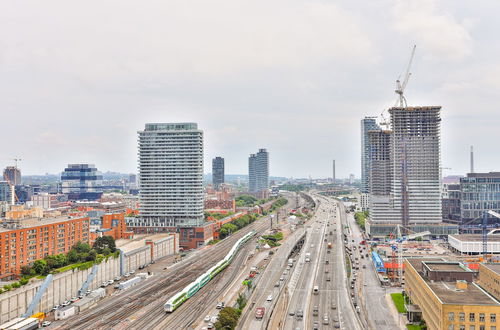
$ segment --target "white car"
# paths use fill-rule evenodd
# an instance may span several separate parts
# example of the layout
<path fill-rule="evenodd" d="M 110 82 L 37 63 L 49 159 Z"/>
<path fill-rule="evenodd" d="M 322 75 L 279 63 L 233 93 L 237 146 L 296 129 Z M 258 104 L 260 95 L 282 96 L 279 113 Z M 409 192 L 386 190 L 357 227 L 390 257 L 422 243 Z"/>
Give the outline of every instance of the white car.
<path fill-rule="evenodd" d="M 212 316 L 208 315 L 204 318 L 204 322 L 208 322 L 206 323 L 210 322 L 211 318 L 211 317 Z"/>
<path fill-rule="evenodd" d="M 42 327 L 46 327 L 50 326 L 51 322 L 49 321 L 45 321 L 41 323 Z"/>
<path fill-rule="evenodd" d="M 268 302 L 272 301 L 273 297 L 272 295 L 268 295 L 267 300 Z"/>

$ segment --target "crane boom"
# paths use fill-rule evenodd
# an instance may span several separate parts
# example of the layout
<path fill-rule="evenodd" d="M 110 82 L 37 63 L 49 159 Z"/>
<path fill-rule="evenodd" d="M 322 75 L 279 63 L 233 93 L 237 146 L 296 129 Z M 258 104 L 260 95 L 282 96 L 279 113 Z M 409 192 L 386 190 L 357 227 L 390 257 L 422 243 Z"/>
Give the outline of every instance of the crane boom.
<path fill-rule="evenodd" d="M 395 105 L 399 105 L 401 107 L 405 107 L 407 106 L 405 97 L 404 96 L 404 91 L 408 83 L 409 79 L 411 75 L 410 69 L 412 64 L 415 53 L 416 47 L 414 44 L 411 54 L 406 70 L 406 71 L 403 77 L 403 82 L 401 82 L 399 78 L 396 81 L 396 88 L 395 92 L 399 95 L 399 98 Z"/>

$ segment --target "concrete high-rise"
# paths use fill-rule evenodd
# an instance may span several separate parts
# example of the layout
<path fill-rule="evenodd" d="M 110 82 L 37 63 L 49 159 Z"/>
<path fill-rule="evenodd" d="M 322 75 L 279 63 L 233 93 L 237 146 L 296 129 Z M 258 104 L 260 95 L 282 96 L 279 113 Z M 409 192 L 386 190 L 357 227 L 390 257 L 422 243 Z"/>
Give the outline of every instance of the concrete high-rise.
<path fill-rule="evenodd" d="M 212 160 L 212 177 L 213 185 L 215 190 L 219 190 L 221 185 L 225 182 L 225 169 L 224 158 L 220 157 L 217 157 Z"/>
<path fill-rule="evenodd" d="M 376 121 L 376 117 L 366 117 L 361 120 L 361 193 L 368 193 L 370 184 L 369 181 L 370 159 L 369 157 L 370 149 L 368 131 L 380 129 Z"/>
<path fill-rule="evenodd" d="M 428 226 L 442 223 L 442 208 L 441 204 L 440 175 L 440 106 L 431 106 L 427 107 L 396 107 L 389 109 L 391 127 L 392 131 L 373 131 L 368 134 L 373 145 L 370 149 L 371 164 L 370 168 L 372 187 L 369 228 L 372 234 L 383 234 L 384 228 L 377 229 L 377 225 L 386 225 L 421 226 L 417 229 L 431 230 Z"/>
<path fill-rule="evenodd" d="M 4 169 L 3 176 L 4 180 L 8 181 L 11 185 L 20 185 L 21 183 L 21 171 L 15 166 L 9 166 Z"/>
<path fill-rule="evenodd" d="M 166 227 L 193 226 L 199 226 L 204 222 L 203 206 L 204 197 L 203 188 L 203 131 L 198 129 L 197 123 L 147 123 L 143 131 L 138 131 L 139 158 L 138 162 L 139 176 L 140 202 L 139 219 L 135 226 L 154 228 L 158 231 L 166 231 Z"/>
<path fill-rule="evenodd" d="M 269 155 L 266 149 L 261 149 L 255 154 L 251 154 L 249 158 L 249 192 L 259 192 L 269 188 Z"/>

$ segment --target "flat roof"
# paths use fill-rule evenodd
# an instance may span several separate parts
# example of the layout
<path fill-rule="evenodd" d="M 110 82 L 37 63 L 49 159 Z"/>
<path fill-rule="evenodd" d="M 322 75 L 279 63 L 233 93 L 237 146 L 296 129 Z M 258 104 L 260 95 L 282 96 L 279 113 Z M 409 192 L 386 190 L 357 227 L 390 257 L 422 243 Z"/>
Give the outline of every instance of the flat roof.
<path fill-rule="evenodd" d="M 116 240 L 116 247 L 120 249 L 124 252 L 128 252 L 146 246 L 146 240 L 150 240 L 154 242 L 172 235 L 168 233 L 164 233 L 162 234 L 157 234 L 149 235 L 145 234 L 139 235 L 135 234 L 133 239 L 122 239 Z"/>
<path fill-rule="evenodd" d="M 461 265 L 457 262 L 434 261 L 431 262 L 427 261 L 421 262 L 426 265 L 431 271 L 439 271 L 460 272 L 467 272 L 471 270 L 469 270 L 464 268 L 460 266 Z"/>
<path fill-rule="evenodd" d="M 34 227 L 42 226 L 52 224 L 64 222 L 72 220 L 87 218 L 87 216 L 82 217 L 78 217 L 62 216 L 63 217 L 45 218 L 31 218 L 12 220 L 7 221 L 7 223 L 16 223 L 21 226 L 17 228 L 8 228 L 0 227 L 0 232 L 4 232 L 22 229 L 28 229 Z"/>
<path fill-rule="evenodd" d="M 436 262 L 436 259 L 422 258 L 414 258 L 410 259 L 408 258 L 407 260 L 417 271 L 428 286 L 441 301 L 444 304 L 473 305 L 483 305 L 500 306 L 500 303 L 498 302 L 474 283 L 467 283 L 467 289 L 459 290 L 456 289 L 456 282 L 444 281 L 430 281 L 423 277 L 422 270 L 422 262 L 432 263 L 432 261 Z"/>
<path fill-rule="evenodd" d="M 480 234 L 461 234 L 457 235 L 453 234 L 455 235 L 448 235 L 462 242 L 482 242 L 482 235 Z M 492 235 L 487 235 L 488 242 L 500 242 L 500 235 L 498 234 L 490 234 Z"/>
<path fill-rule="evenodd" d="M 484 266 L 491 270 L 499 275 L 500 275 L 500 264 L 490 264 L 486 263 L 482 265 Z"/>

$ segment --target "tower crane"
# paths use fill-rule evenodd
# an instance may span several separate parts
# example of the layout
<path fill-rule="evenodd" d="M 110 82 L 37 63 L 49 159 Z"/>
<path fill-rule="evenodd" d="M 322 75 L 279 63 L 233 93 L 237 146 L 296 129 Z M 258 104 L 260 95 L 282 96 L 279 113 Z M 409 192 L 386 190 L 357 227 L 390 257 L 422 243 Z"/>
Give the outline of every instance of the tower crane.
<path fill-rule="evenodd" d="M 404 93 L 405 90 L 411 75 L 410 69 L 412 64 L 416 49 L 416 45 L 414 45 L 411 53 L 410 58 L 403 77 L 403 81 L 399 80 L 402 78 L 400 75 L 396 81 L 396 86 L 395 93 L 399 96 L 396 102 L 395 107 L 407 107 L 407 102 Z M 381 125 L 386 127 L 388 129 L 389 124 L 384 115 L 387 109 L 383 109 L 385 110 L 381 113 L 381 121 L 382 119 Z"/>

